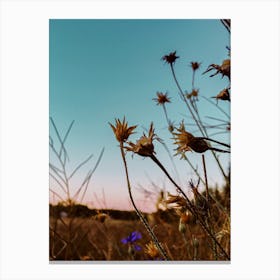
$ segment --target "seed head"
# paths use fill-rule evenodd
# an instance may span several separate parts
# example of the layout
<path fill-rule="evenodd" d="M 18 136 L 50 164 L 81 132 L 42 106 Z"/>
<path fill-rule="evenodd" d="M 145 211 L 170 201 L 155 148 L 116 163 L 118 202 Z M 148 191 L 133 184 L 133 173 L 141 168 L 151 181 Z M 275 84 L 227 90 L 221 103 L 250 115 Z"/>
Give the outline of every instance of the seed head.
<path fill-rule="evenodd" d="M 132 131 L 138 126 L 134 126 L 128 127 L 128 123 L 125 121 L 125 117 L 124 116 L 122 123 L 119 119 L 115 119 L 115 121 L 116 123 L 114 127 L 111 123 L 109 123 L 113 131 L 118 142 L 122 143 L 127 141 L 128 137 L 135 132 Z"/>
<path fill-rule="evenodd" d="M 195 71 L 198 69 L 199 69 L 199 68 L 201 64 L 202 63 L 195 62 L 191 62 L 191 66 L 194 72 Z"/>
<path fill-rule="evenodd" d="M 95 219 L 101 223 L 104 223 L 107 218 L 109 218 L 109 215 L 108 214 L 99 212 L 100 213 L 96 213 L 98 214 L 94 216 Z"/>
<path fill-rule="evenodd" d="M 144 250 L 147 255 L 148 255 L 153 259 L 158 259 L 160 255 L 160 254 L 157 247 L 155 245 L 151 240 L 147 245 L 146 243 L 145 249 L 146 250 Z"/>
<path fill-rule="evenodd" d="M 162 105 L 166 103 L 170 103 L 170 98 L 169 98 L 167 93 L 157 92 L 157 98 L 153 98 L 153 101 L 154 99 L 157 103 L 157 105 Z"/>
<path fill-rule="evenodd" d="M 186 200 L 182 197 L 178 195 L 172 195 L 169 193 L 168 192 L 168 197 L 165 201 L 166 204 L 174 204 L 174 206 L 179 208 L 187 206 L 186 205 Z"/>
<path fill-rule="evenodd" d="M 180 57 L 178 56 L 176 56 L 176 51 L 172 52 L 168 55 L 163 56 L 162 59 L 163 60 L 164 60 L 171 65 L 175 63 L 176 59 Z"/>
<path fill-rule="evenodd" d="M 220 91 L 218 95 L 212 98 L 217 98 L 215 99 L 219 100 L 217 99 L 224 100 L 230 101 L 230 94 L 227 88 L 225 89 L 224 89 L 221 91 Z"/>
<path fill-rule="evenodd" d="M 176 155 L 179 154 L 183 154 L 188 151 L 194 151 L 198 153 L 202 153 L 206 151 L 210 148 L 206 141 L 198 137 L 193 136 L 193 135 L 185 130 L 185 127 L 183 121 L 178 129 L 177 127 L 176 130 L 180 133 L 173 133 L 175 142 L 174 143 L 178 146 Z"/>
<path fill-rule="evenodd" d="M 189 211 L 188 210 L 184 212 L 183 212 L 180 217 L 180 222 L 184 224 L 188 224 L 189 223 L 191 219 L 191 215 Z"/>
<path fill-rule="evenodd" d="M 138 154 L 139 155 L 145 157 L 151 156 L 155 154 L 153 142 L 153 140 L 155 136 L 153 125 L 153 123 L 151 123 L 148 136 L 144 135 L 146 134 L 144 132 L 143 135 L 139 140 L 137 140 L 136 144 L 132 143 L 133 142 L 128 142 L 129 146 L 127 146 L 125 147 L 127 151 L 131 151 Z"/>

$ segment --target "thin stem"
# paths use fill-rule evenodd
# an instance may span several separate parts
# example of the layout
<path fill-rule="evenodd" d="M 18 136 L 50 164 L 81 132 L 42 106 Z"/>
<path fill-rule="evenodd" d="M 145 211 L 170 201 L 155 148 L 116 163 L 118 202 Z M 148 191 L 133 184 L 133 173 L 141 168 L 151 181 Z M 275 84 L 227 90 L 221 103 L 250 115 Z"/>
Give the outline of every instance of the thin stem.
<path fill-rule="evenodd" d="M 214 142 L 223 146 L 230 148 L 231 146 L 225 143 L 220 142 L 216 140 L 206 137 L 196 137 L 199 139 L 207 140 L 213 142 Z"/>
<path fill-rule="evenodd" d="M 218 109 L 229 119 L 230 119 L 230 116 L 220 107 L 212 101 L 209 99 L 203 96 L 201 97 L 203 98 Z"/>
<path fill-rule="evenodd" d="M 180 86 L 176 77 L 174 69 L 173 64 L 170 64 L 173 77 L 178 88 L 180 93 L 181 97 L 186 104 L 191 114 L 199 129 L 203 136 L 206 137 L 208 136 L 206 131 L 204 127 L 202 126 L 201 128 L 201 121 L 200 124 L 196 118 L 195 118 L 194 114 L 191 109 L 190 105 L 188 103 L 187 99 L 186 99 L 184 94 Z M 211 151 L 225 179 L 226 180 L 228 180 L 226 175 L 214 151 L 212 149 Z"/>
<path fill-rule="evenodd" d="M 214 235 L 197 212 L 193 205 L 189 199 L 183 191 L 176 183 L 171 177 L 167 171 L 157 158 L 153 155 L 150 156 L 150 158 L 159 166 L 169 179 L 184 197 L 186 200 L 187 201 L 187 205 L 192 214 L 197 218 L 199 223 L 203 229 L 210 237 L 216 244 L 222 252 L 225 257 L 229 260 L 230 260 L 230 258 L 221 245 L 217 240 Z"/>
<path fill-rule="evenodd" d="M 207 173 L 205 161 L 205 157 L 203 154 L 202 157 L 203 167 L 205 179 L 206 185 L 205 183 L 206 189 L 206 198 L 209 206 L 208 210 L 209 220 L 210 218 L 211 219 L 211 209 L 209 201 L 209 191 L 208 184 Z M 214 256 L 215 256 L 215 260 L 219 259 L 218 258 L 217 252 L 217 248 L 216 243 L 212 240 Z M 213 229 L 211 220 L 210 221 L 210 225 L 209 228 L 213 234 L 214 230 Z"/>
<path fill-rule="evenodd" d="M 121 141 L 120 146 L 120 148 L 122 157 L 124 164 L 126 176 L 128 190 L 130 199 L 135 210 L 142 223 L 143 223 L 146 229 L 152 238 L 157 248 L 160 252 L 164 258 L 165 260 L 169 260 L 169 259 L 166 253 L 155 235 L 145 219 L 138 209 L 135 203 L 131 192 L 131 187 L 128 172 L 127 164 L 125 156 L 123 143 Z"/>
<path fill-rule="evenodd" d="M 165 105 L 166 104 L 162 104 L 162 105 L 164 112 L 168 125 L 170 125 L 170 121 L 168 117 L 167 112 Z"/>
<path fill-rule="evenodd" d="M 173 64 L 170 64 L 173 77 L 178 88 L 180 93 L 180 95 L 183 100 L 187 106 L 188 109 L 191 114 L 193 119 L 196 123 L 198 127 L 203 135 L 204 136 L 205 136 L 203 131 L 202 128 L 201 128 L 199 123 L 195 117 L 194 113 L 193 113 L 189 104 L 184 94 L 176 77 L 174 69 Z"/>

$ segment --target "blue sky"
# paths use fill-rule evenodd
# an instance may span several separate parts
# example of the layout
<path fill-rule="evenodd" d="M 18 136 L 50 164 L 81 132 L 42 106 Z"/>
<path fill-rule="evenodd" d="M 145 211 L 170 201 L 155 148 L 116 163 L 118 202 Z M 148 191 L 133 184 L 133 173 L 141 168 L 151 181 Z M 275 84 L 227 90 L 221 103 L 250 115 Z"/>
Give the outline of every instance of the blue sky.
<path fill-rule="evenodd" d="M 215 95 L 228 85 L 227 80 L 217 76 L 210 78 L 208 74 L 202 75 L 209 64 L 214 63 L 220 64 L 227 56 L 228 52 L 226 48 L 230 43 L 229 35 L 219 20 L 50 20 L 50 44 L 49 67 L 50 115 L 54 120 L 60 132 L 64 134 L 73 119 L 75 122 L 66 144 L 70 159 L 68 172 L 92 153 L 94 158 L 71 180 L 71 187 L 74 191 L 89 169 L 93 166 L 103 147 L 105 148 L 104 154 L 90 184 L 85 201 L 92 206 L 102 206 L 102 194 L 105 193 L 107 207 L 127 209 L 129 205 L 124 171 L 118 146 L 108 122 L 114 123 L 114 119 L 126 117 L 129 125 L 138 125 L 136 132 L 130 140 L 134 140 L 142 135 L 143 128 L 147 128 L 153 120 L 158 136 L 166 142 L 173 155 L 175 149 L 168 131 L 162 108 L 153 101 L 157 91 L 168 92 L 172 102 L 166 105 L 169 117 L 177 124 L 184 119 L 188 130 L 199 137 L 198 131 L 190 124 L 189 115 L 184 104 L 180 100 L 176 86 L 171 74 L 170 67 L 161 60 L 162 56 L 176 50 L 179 57 L 175 65 L 175 71 L 183 89 L 190 91 L 192 74 L 190 62 L 197 61 L 202 63 L 196 75 L 195 87 L 199 89 L 199 107 L 202 118 L 210 124 L 219 123 L 207 117 L 213 117 L 226 120 L 225 116 L 200 96 L 210 97 Z M 143 209 L 152 209 L 151 202 L 147 201 L 140 192 L 134 188 L 140 185 L 149 189 L 154 182 L 160 189 L 164 187 L 174 193 L 175 191 L 162 172 L 147 159 L 128 155 L 129 172 L 139 207 Z M 167 154 L 161 144 L 155 143 L 158 158 L 164 163 L 172 175 L 187 189 L 188 180 L 196 178 L 186 162 L 177 157 L 173 160 L 179 174 L 179 179 Z M 207 152 L 206 157 L 209 180 L 212 185 L 216 183 L 221 184 L 223 180 L 211 153 Z M 201 169 L 201 155 L 189 154 L 195 166 Z M 216 134 L 213 138 L 229 143 L 229 134 Z M 229 154 L 221 154 L 220 158 L 226 170 L 229 164 Z M 229 113 L 229 102 L 219 102 L 220 106 Z M 51 187 L 59 193 L 59 188 L 50 180 Z M 54 130 L 50 126 L 50 135 L 54 138 Z M 54 157 L 50 152 L 50 161 L 54 163 Z M 210 134 L 218 131 L 209 130 Z M 101 198 L 99 203 L 95 197 Z"/>

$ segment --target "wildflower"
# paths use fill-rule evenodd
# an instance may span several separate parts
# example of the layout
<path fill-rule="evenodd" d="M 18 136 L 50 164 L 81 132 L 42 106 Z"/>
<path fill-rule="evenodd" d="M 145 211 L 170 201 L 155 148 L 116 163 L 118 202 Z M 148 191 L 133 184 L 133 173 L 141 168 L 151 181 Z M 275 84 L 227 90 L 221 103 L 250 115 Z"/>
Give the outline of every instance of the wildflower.
<path fill-rule="evenodd" d="M 191 219 L 191 215 L 189 211 L 188 210 L 184 212 L 183 212 L 180 217 L 180 222 L 184 224 L 188 224 L 189 223 Z"/>
<path fill-rule="evenodd" d="M 230 94 L 227 88 L 225 89 L 224 89 L 221 91 L 220 91 L 218 95 L 211 98 L 217 98 L 215 99 L 219 100 L 217 99 L 224 100 L 230 101 Z"/>
<path fill-rule="evenodd" d="M 142 236 L 140 232 L 136 231 L 133 231 L 128 237 L 122 239 L 121 241 L 123 244 L 127 244 L 129 247 L 128 249 L 129 253 L 134 253 L 136 251 L 140 251 L 142 248 L 135 242 L 142 238 Z"/>
<path fill-rule="evenodd" d="M 157 92 L 157 98 L 153 98 L 153 101 L 154 99 L 157 103 L 157 105 L 162 105 L 166 103 L 170 103 L 170 98 L 169 98 L 167 93 Z"/>
<path fill-rule="evenodd" d="M 189 182 L 191 183 L 189 183 L 193 193 L 194 197 L 194 204 L 196 208 L 197 211 L 202 215 L 207 215 L 208 210 L 209 208 L 209 204 L 206 198 L 198 192 L 198 185 L 196 186 L 195 187 L 192 181 Z"/>
<path fill-rule="evenodd" d="M 134 133 L 133 130 L 138 126 L 134 126 L 128 127 L 128 123 L 125 120 L 125 116 L 122 122 L 118 119 L 115 119 L 116 125 L 114 126 L 110 123 L 109 123 L 111 127 L 112 128 L 116 138 L 120 143 L 122 143 L 126 141 L 130 135 Z"/>
<path fill-rule="evenodd" d="M 173 132 L 175 127 L 174 128 L 174 123 L 170 121 L 169 120 L 168 128 L 169 132 L 173 133 L 171 132 Z"/>
<path fill-rule="evenodd" d="M 107 218 L 109 218 L 109 215 L 105 213 L 96 213 L 98 214 L 94 216 L 95 219 L 101 223 L 104 223 Z"/>
<path fill-rule="evenodd" d="M 151 240 L 148 244 L 146 244 L 144 252 L 150 257 L 155 260 L 159 259 L 160 254 L 157 247 L 156 246 Z"/>
<path fill-rule="evenodd" d="M 172 52 L 168 55 L 163 56 L 162 59 L 163 60 L 164 60 L 171 65 L 173 65 L 175 62 L 178 57 L 179 59 L 179 56 L 176 56 L 176 51 L 175 51 L 173 52 Z"/>
<path fill-rule="evenodd" d="M 172 195 L 169 193 L 168 192 L 168 197 L 165 201 L 166 204 L 175 204 L 175 207 L 185 207 L 186 205 L 186 200 L 182 197 L 178 195 Z"/>
<path fill-rule="evenodd" d="M 193 97 L 197 97 L 198 95 L 199 90 L 197 89 L 193 89 L 191 93 L 191 94 Z"/>
<path fill-rule="evenodd" d="M 191 66 L 194 72 L 195 71 L 198 69 L 199 69 L 199 68 L 201 64 L 202 63 L 195 62 L 191 62 Z"/>
<path fill-rule="evenodd" d="M 202 153 L 208 150 L 211 150 L 221 152 L 229 152 L 223 150 L 211 147 L 202 137 L 196 137 L 194 136 L 190 133 L 185 130 L 184 123 L 182 122 L 180 126 L 180 128 L 176 128 L 176 130 L 180 133 L 173 133 L 175 142 L 174 143 L 178 146 L 176 155 L 179 154 L 183 154 L 188 151 L 194 151 L 198 153 Z"/>
<path fill-rule="evenodd" d="M 222 65 L 213 64 L 209 65 L 207 69 L 203 74 L 204 74 L 215 69 L 217 71 L 213 74 L 209 76 L 212 77 L 218 74 L 222 74 L 222 77 L 227 76 L 230 80 L 230 59 L 227 59 L 223 61 Z"/>
<path fill-rule="evenodd" d="M 149 131 L 149 135 L 147 137 L 144 132 L 143 135 L 139 140 L 137 140 L 136 144 L 129 142 L 129 146 L 125 147 L 127 149 L 125 150 L 131 151 L 145 157 L 152 156 L 155 154 L 153 142 L 153 140 L 155 136 L 153 125 L 153 123 L 151 123 Z"/>
<path fill-rule="evenodd" d="M 193 99 L 197 100 L 198 99 L 197 96 L 198 98 L 199 89 L 192 89 L 192 92 L 189 93 L 186 91 L 185 95 L 187 99 L 191 99 L 193 96 Z"/>

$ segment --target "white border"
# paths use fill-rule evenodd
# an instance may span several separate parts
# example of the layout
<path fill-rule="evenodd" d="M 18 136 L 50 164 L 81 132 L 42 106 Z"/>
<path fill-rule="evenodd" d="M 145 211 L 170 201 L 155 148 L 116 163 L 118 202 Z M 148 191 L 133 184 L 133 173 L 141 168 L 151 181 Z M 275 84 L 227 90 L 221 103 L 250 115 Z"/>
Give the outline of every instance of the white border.
<path fill-rule="evenodd" d="M 1 166 L 1 216 L 0 279 L 123 279 L 279 279 L 279 170 L 279 1 L 273 1 L 96 1 L 1 1 Z M 49 265 L 48 260 L 48 18 L 232 18 L 232 70 L 233 74 L 232 93 L 232 259 L 231 264 L 167 265 L 97 265 Z"/>

